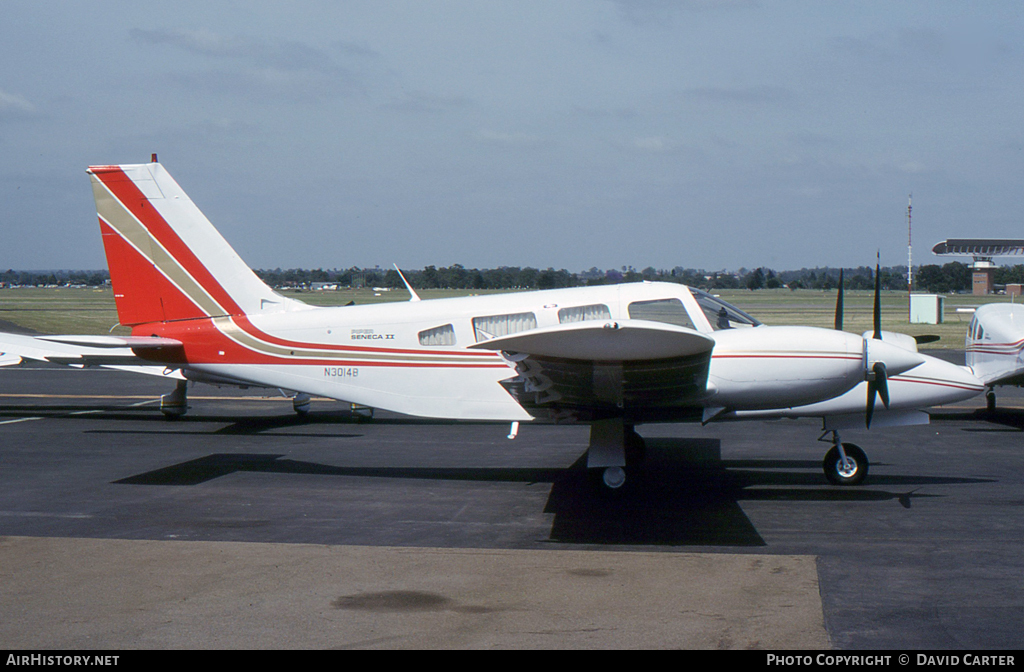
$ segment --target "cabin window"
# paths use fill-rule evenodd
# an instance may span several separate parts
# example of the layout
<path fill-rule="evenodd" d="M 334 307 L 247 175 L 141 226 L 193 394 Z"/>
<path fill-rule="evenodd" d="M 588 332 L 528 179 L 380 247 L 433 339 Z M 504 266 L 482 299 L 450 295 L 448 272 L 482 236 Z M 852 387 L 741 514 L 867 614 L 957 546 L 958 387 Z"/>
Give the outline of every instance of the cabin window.
<path fill-rule="evenodd" d="M 418 335 L 420 344 L 424 346 L 447 346 L 456 344 L 456 338 L 454 329 L 452 324 L 445 325 L 422 331 Z"/>
<path fill-rule="evenodd" d="M 693 329 L 694 326 L 680 300 L 676 298 L 658 300 L 633 302 L 629 304 L 628 310 L 630 318 L 665 323 Z"/>
<path fill-rule="evenodd" d="M 558 311 L 559 323 L 569 323 L 593 320 L 598 320 L 611 319 L 611 314 L 608 306 L 601 304 L 563 308 Z"/>
<path fill-rule="evenodd" d="M 760 326 L 760 322 L 754 318 L 732 305 L 699 289 L 690 288 L 691 293 L 712 326 L 716 330 Z"/>
<path fill-rule="evenodd" d="M 972 320 L 969 326 L 968 331 L 969 335 L 973 340 L 978 341 L 983 339 L 985 332 L 980 322 L 976 317 L 972 317 Z"/>
<path fill-rule="evenodd" d="M 488 316 L 473 318 L 473 324 L 475 337 L 478 342 L 538 328 L 535 314 L 531 312 L 523 313 Z"/>

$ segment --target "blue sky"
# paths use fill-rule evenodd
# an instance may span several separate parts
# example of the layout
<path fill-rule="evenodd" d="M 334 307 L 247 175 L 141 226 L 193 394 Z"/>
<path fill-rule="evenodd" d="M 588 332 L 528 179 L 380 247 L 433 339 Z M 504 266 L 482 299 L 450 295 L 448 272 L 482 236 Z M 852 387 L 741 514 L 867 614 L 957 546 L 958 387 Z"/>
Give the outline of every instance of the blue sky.
<path fill-rule="evenodd" d="M 143 162 L 154 153 L 252 267 L 449 266 L 623 267 L 724 269 L 870 265 L 880 249 L 883 266 L 906 263 L 906 196 L 914 194 L 914 263 L 943 263 L 929 249 L 946 237 L 1022 237 L 1024 161 L 1024 9 L 1019 2 L 874 2 L 658 0 L 244 2 L 63 2 L 4 0 L 0 38 L 0 267 L 20 269 L 104 267 L 86 165 Z"/>

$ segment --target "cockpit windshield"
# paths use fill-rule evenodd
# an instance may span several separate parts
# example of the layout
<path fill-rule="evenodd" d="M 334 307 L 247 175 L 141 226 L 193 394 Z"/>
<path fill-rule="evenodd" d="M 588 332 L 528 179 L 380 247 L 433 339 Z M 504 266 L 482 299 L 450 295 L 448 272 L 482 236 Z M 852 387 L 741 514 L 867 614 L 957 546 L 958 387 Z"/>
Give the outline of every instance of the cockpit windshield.
<path fill-rule="evenodd" d="M 690 287 L 690 291 L 700 307 L 715 330 L 754 327 L 762 325 L 759 321 L 732 305 L 702 290 Z"/>

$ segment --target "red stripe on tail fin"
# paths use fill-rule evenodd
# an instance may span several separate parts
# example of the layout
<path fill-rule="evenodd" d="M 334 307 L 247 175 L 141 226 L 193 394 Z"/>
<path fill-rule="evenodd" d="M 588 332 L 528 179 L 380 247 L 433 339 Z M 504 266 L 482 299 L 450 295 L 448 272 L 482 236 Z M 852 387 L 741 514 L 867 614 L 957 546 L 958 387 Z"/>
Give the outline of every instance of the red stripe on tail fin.
<path fill-rule="evenodd" d="M 146 323 L 205 317 L 204 313 L 156 269 L 153 264 L 101 219 L 100 227 L 120 324 L 127 326 L 132 326 Z"/>
<path fill-rule="evenodd" d="M 159 163 L 119 166 L 94 166 L 89 169 L 108 260 L 122 324 L 132 324 L 302 309 L 305 305 L 275 293 L 254 274 Z"/>

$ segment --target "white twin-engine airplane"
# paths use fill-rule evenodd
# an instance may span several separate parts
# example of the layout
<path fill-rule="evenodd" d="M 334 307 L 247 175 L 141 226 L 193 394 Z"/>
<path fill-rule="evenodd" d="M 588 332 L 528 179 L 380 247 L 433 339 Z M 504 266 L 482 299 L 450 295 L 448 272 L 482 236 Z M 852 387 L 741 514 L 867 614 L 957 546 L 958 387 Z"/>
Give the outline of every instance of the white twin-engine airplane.
<path fill-rule="evenodd" d="M 643 441 L 634 428 L 643 423 L 778 417 L 821 417 L 833 443 L 824 461 L 825 474 L 833 484 L 861 483 L 869 466 L 862 450 L 840 441 L 838 430 L 874 421 L 877 426 L 927 423 L 923 408 L 973 397 L 984 389 L 982 383 L 964 368 L 918 353 L 913 338 L 876 329 L 872 336 L 801 326 L 770 327 L 703 291 L 671 283 L 640 283 L 374 305 L 313 307 L 275 293 L 252 272 L 155 158 L 148 164 L 89 167 L 120 324 L 132 327 L 132 336 L 0 336 L 0 349 L 18 356 L 78 366 L 104 366 L 178 379 L 176 391 L 163 397 L 161 410 L 170 415 L 185 413 L 187 381 L 278 388 L 295 392 L 296 411 L 308 407 L 309 394 L 421 417 L 512 422 L 512 437 L 521 422 L 538 419 L 590 423 L 591 429 L 587 463 L 598 483 L 615 490 L 625 483 L 627 471 L 643 455 Z M 874 410 L 876 396 L 887 408 Z"/>
<path fill-rule="evenodd" d="M 995 387 L 1009 385 L 1024 386 L 1024 306 L 1010 303 L 994 303 L 978 307 L 968 326 L 966 337 L 966 363 L 986 387 L 987 408 L 990 412 L 996 409 Z"/>

